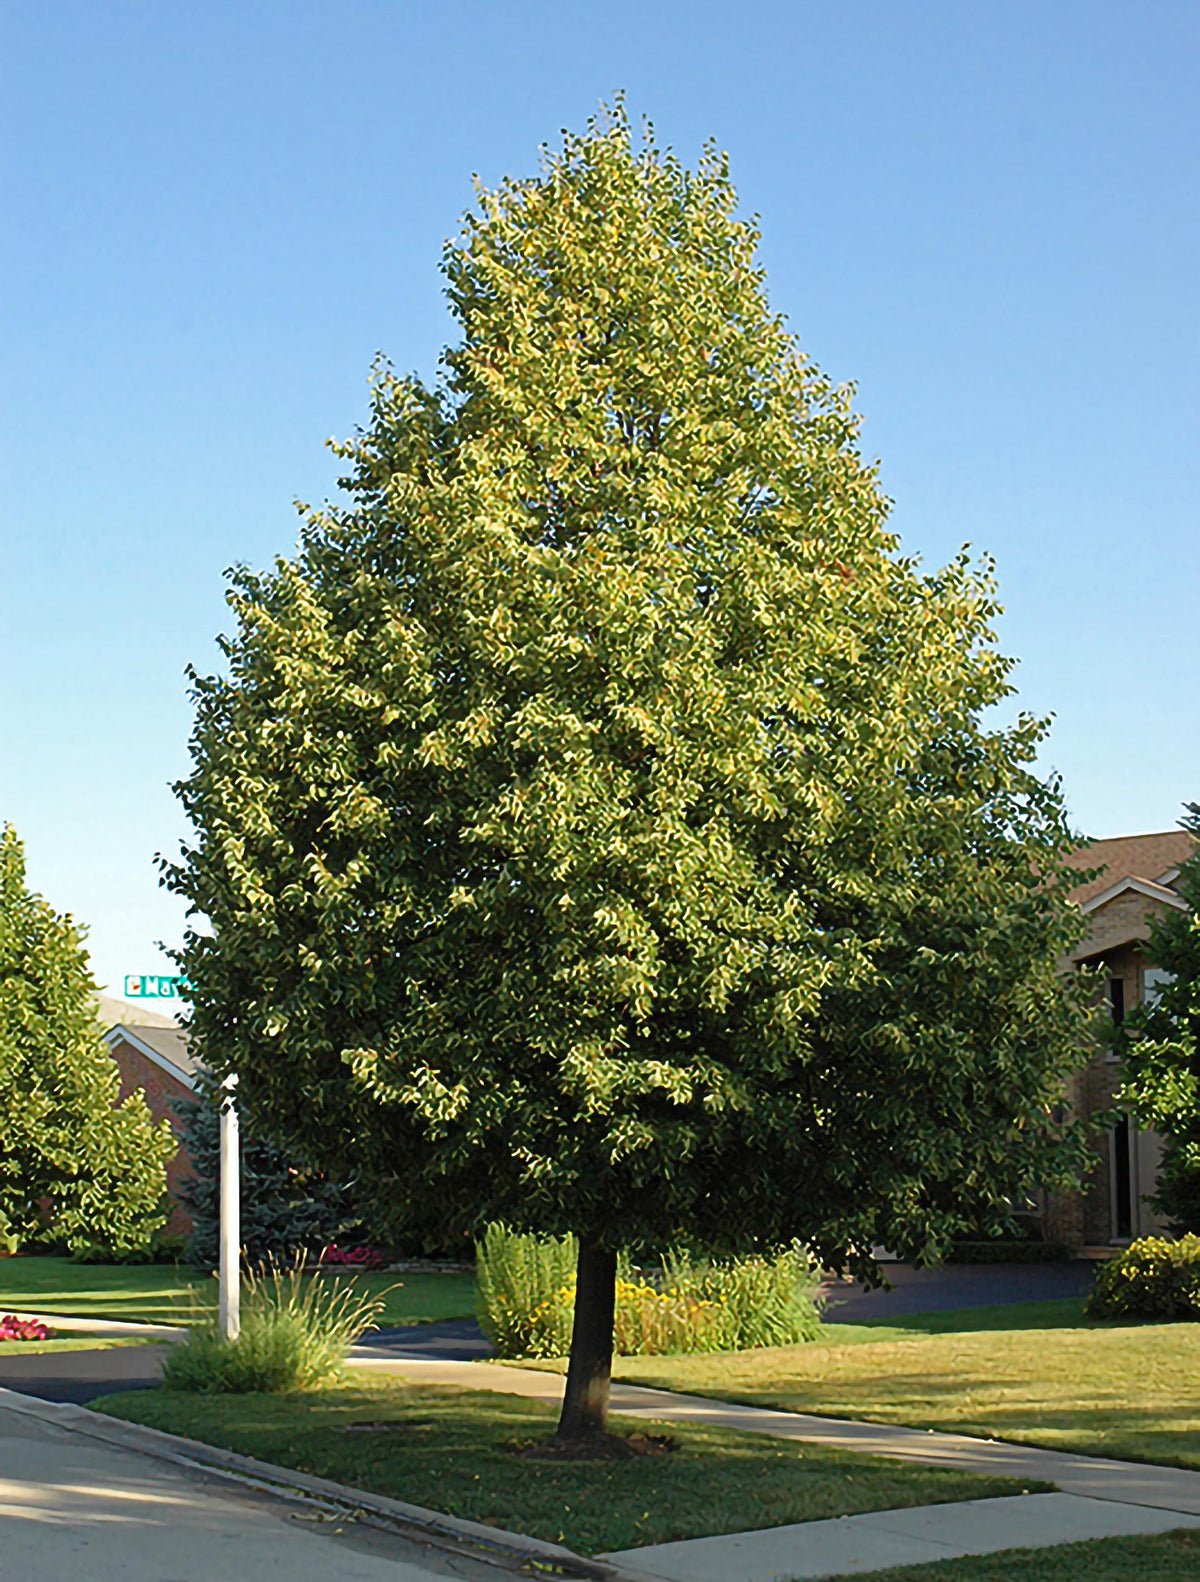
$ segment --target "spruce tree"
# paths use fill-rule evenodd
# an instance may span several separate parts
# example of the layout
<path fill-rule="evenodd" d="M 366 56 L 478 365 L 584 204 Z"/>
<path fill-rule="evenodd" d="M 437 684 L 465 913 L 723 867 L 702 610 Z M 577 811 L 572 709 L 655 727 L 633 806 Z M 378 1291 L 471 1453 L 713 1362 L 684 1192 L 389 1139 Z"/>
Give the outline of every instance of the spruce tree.
<path fill-rule="evenodd" d="M 240 1240 L 243 1259 L 252 1268 L 271 1258 L 285 1260 L 297 1251 L 315 1254 L 362 1226 L 347 1183 L 332 1182 L 271 1141 L 242 1132 L 240 1140 Z M 220 1112 L 214 1088 L 202 1077 L 197 1098 L 176 1101 L 173 1106 L 182 1121 L 182 1143 L 193 1168 L 181 1184 L 179 1198 L 191 1215 L 192 1226 L 187 1255 L 195 1267 L 214 1270 L 219 1260 L 220 1198 Z"/>
<path fill-rule="evenodd" d="M 111 1055 L 101 1039 L 90 972 L 81 932 L 69 915 L 61 915 L 27 888 L 23 847 L 11 825 L 0 831 L 0 1226 L 20 1241 L 66 1246 L 70 1251 L 97 1250 L 118 1256 L 145 1249 L 166 1218 L 166 1165 L 177 1148 L 168 1122 L 155 1126 L 139 1091 L 118 1105 L 119 1075 Z"/>
<path fill-rule="evenodd" d="M 935 1257 L 965 1225 L 1000 1222 L 1031 1185 L 1068 1175 L 1078 1154 L 1053 1117 L 1083 1036 L 1079 998 L 1055 973 L 1075 929 L 1061 857 L 1072 845 L 1057 788 L 1032 772 L 1043 723 L 984 726 L 981 714 L 1012 691 L 992 634 L 996 590 L 964 557 L 931 574 L 900 554 L 874 468 L 860 458 L 851 396 L 811 364 L 767 302 L 754 225 L 741 218 L 723 157 L 709 147 L 694 171 L 631 132 L 621 107 L 546 155 L 541 175 L 484 191 L 443 264 L 460 333 L 435 387 L 379 367 L 368 427 L 343 447 L 345 500 L 307 515 L 297 558 L 234 576 L 226 674 L 194 678 L 193 772 L 178 788 L 198 834 L 167 878 L 211 924 L 189 935 L 181 960 L 193 988 L 193 1034 L 217 1072 L 237 1071 L 242 1107 L 317 1161 L 375 1183 L 401 1220 L 475 1233 L 489 1220 L 580 1238 L 575 1334 L 559 1438 L 570 1445 L 604 1432 L 617 1249 L 683 1239 L 721 1251 L 803 1238 L 827 1262 L 871 1274 L 870 1247 Z"/>

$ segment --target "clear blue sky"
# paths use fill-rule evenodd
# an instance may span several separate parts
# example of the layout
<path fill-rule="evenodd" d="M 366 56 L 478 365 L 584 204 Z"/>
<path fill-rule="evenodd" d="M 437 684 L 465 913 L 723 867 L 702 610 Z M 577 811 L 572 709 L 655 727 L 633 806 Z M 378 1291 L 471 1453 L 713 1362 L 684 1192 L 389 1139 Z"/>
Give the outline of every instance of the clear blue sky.
<path fill-rule="evenodd" d="M 332 489 L 335 467 L 321 443 L 365 417 L 367 368 L 376 350 L 429 375 L 449 330 L 438 275 L 439 246 L 471 199 L 471 181 L 534 171 L 539 147 L 618 89 L 688 159 L 710 135 L 727 149 L 746 208 L 760 214 L 773 301 L 829 374 L 858 382 L 867 451 L 879 456 L 906 548 L 941 563 L 966 540 L 997 557 L 1023 703 L 1058 717 L 1045 765 L 1061 771 L 1077 826 L 1102 836 L 1169 827 L 1200 790 L 1200 534 L 1197 499 L 1200 8 L 1183 0 L 952 0 L 740 0 L 611 0 L 604 6 L 530 0 L 102 0 L 9 5 L 4 26 L 4 512 L 0 527 L 0 814 L 26 837 L 33 884 L 88 923 L 100 979 L 168 968 L 153 941 L 178 939 L 181 909 L 158 889 L 152 858 L 183 832 L 168 782 L 186 768 L 185 663 L 213 666 L 226 566 L 291 551 L 295 496 L 317 500 Z"/>

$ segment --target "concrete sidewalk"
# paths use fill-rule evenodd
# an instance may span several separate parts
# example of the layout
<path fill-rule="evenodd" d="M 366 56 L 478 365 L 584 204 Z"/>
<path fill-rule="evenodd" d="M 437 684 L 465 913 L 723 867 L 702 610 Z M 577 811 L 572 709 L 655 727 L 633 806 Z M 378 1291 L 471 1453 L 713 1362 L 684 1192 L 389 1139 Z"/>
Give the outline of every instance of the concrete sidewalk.
<path fill-rule="evenodd" d="M 618 1564 L 629 1562 L 645 1575 L 667 1582 L 775 1582 L 779 1579 L 833 1578 L 1012 1549 L 1048 1547 L 1115 1536 L 1146 1536 L 1200 1525 L 1200 1518 L 1063 1494 L 1044 1494 L 894 1510 L 645 1547 L 602 1556 Z"/>
<path fill-rule="evenodd" d="M 2 1311 L 17 1317 L 42 1323 L 60 1335 L 89 1335 L 97 1338 L 161 1340 L 181 1339 L 188 1333 L 185 1327 L 81 1316 L 38 1313 L 2 1307 Z"/>

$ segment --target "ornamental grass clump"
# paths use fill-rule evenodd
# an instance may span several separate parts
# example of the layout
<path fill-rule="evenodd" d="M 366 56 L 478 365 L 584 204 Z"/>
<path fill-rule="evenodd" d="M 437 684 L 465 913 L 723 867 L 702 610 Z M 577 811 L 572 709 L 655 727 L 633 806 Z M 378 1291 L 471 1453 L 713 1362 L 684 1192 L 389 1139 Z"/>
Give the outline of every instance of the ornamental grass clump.
<path fill-rule="evenodd" d="M 233 1341 L 224 1340 L 213 1322 L 200 1323 L 170 1354 L 162 1372 L 166 1388 L 209 1394 L 230 1393 L 277 1393 L 320 1386 L 338 1378 L 350 1345 L 375 1324 L 387 1294 L 365 1295 L 352 1284 L 312 1275 L 301 1256 L 285 1267 L 272 1259 L 244 1277 L 240 1334 Z"/>
<path fill-rule="evenodd" d="M 1137 1318 L 1175 1320 L 1200 1320 L 1200 1235 L 1188 1234 L 1180 1238 L 1150 1237 L 1138 1239 L 1113 1259 L 1100 1265 L 1086 1311 L 1088 1316 L 1100 1318 Z"/>

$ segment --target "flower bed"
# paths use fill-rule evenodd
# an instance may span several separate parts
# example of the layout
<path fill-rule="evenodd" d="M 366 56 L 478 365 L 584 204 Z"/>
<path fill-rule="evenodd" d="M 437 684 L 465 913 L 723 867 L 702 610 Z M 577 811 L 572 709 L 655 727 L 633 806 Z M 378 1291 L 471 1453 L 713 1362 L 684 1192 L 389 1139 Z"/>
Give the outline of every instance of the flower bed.
<path fill-rule="evenodd" d="M 382 1270 L 388 1267 L 388 1257 L 379 1249 L 363 1245 L 347 1248 L 331 1245 L 323 1249 L 319 1259 L 321 1267 L 330 1267 L 369 1272 Z"/>
<path fill-rule="evenodd" d="M 0 1342 L 9 1341 L 43 1341 L 55 1338 L 55 1332 L 39 1321 L 20 1317 L 14 1314 L 2 1314 L 0 1318 Z"/>

